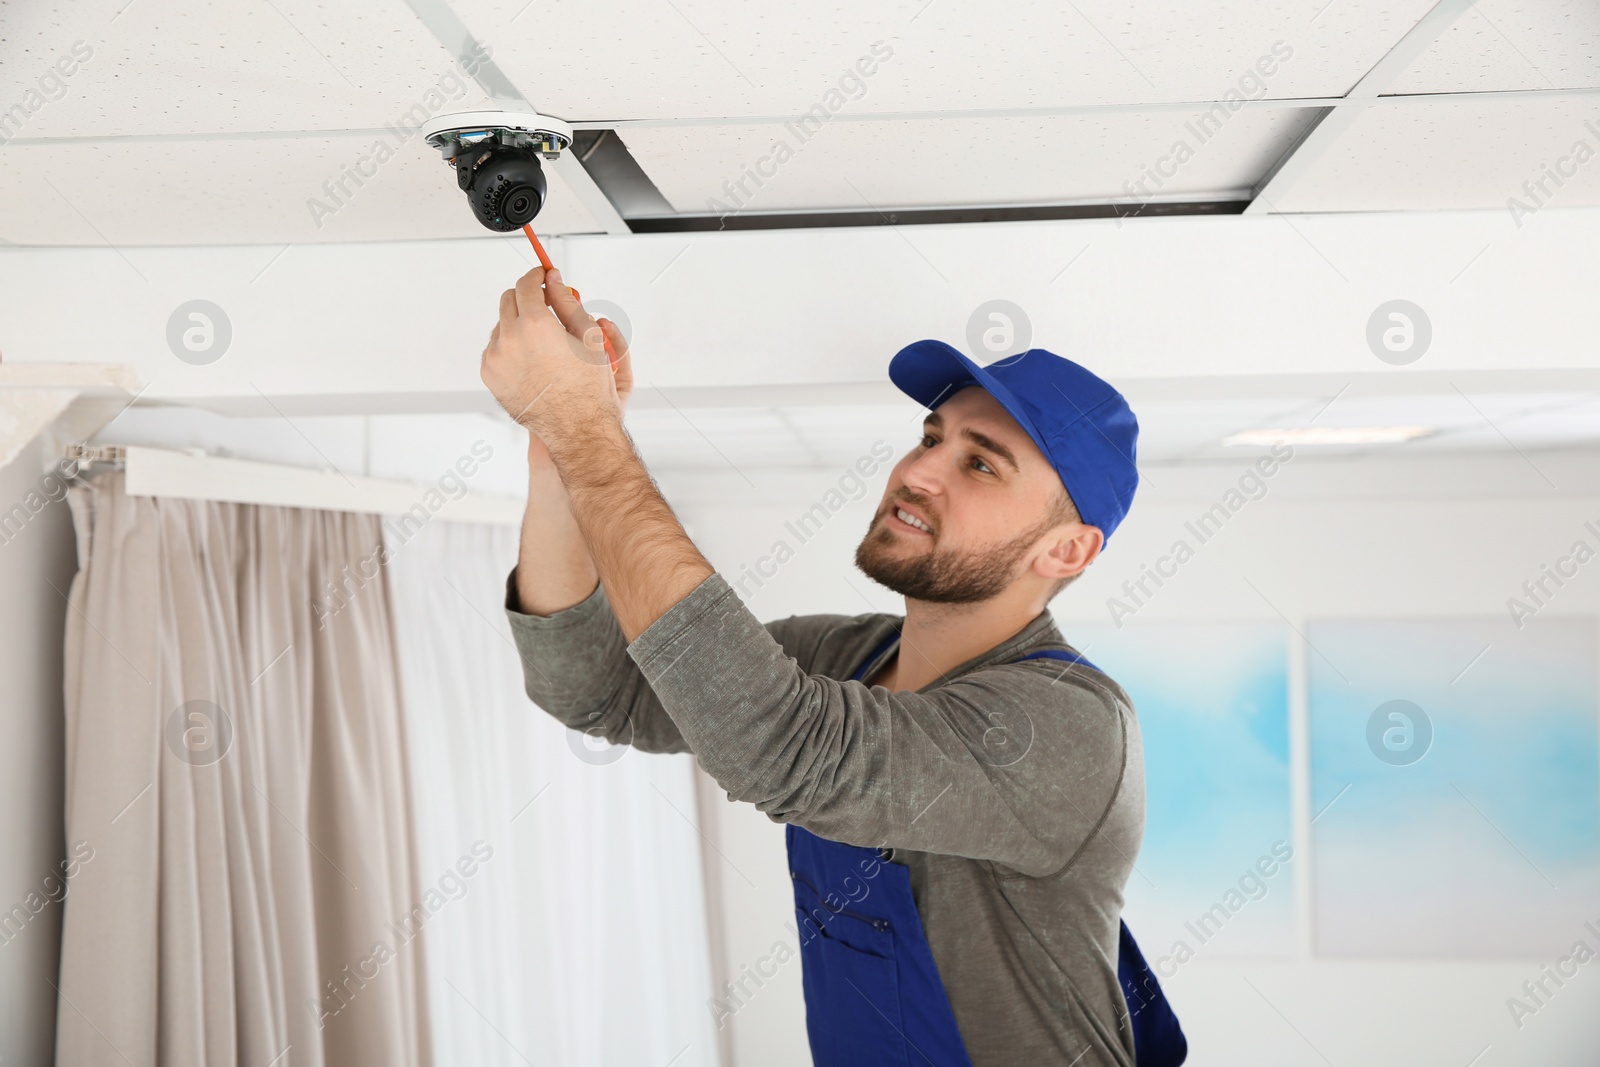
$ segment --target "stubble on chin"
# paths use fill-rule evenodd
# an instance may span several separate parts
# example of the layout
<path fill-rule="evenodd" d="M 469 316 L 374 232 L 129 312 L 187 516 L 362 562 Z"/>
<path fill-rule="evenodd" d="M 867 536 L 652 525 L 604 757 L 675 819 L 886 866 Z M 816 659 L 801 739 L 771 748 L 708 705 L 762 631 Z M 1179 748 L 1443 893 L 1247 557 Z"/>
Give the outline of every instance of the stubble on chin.
<path fill-rule="evenodd" d="M 1018 560 L 1039 535 L 1031 531 L 1015 539 L 968 552 L 955 553 L 939 549 L 936 536 L 930 550 L 900 558 L 890 552 L 896 538 L 879 515 L 857 548 L 855 559 L 857 567 L 871 579 L 909 599 L 935 603 L 972 603 L 990 599 L 1005 589 L 1013 579 Z"/>

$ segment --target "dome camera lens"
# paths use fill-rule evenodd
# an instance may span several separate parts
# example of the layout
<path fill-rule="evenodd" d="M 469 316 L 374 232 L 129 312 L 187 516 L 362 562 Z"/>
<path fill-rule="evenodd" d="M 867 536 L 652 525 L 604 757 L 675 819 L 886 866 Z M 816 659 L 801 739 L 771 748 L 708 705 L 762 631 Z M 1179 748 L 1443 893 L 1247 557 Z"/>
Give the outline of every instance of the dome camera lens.
<path fill-rule="evenodd" d="M 530 222 L 541 210 L 547 191 L 547 184 L 538 155 L 532 149 L 499 147 L 480 156 L 473 166 L 471 178 L 464 187 L 475 215 L 485 227 L 498 232 L 515 230 Z"/>

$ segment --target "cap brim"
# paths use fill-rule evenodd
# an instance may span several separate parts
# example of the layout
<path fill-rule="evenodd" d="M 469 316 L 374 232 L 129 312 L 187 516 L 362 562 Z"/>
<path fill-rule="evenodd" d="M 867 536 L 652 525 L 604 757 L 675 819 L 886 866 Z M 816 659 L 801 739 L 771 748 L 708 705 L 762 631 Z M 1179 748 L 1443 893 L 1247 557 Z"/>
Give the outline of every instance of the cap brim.
<path fill-rule="evenodd" d="M 891 381 L 909 396 L 930 409 L 934 409 L 967 385 L 977 385 L 992 395 L 1023 429 L 1052 466 L 1051 452 L 1028 414 L 1013 392 L 982 367 L 946 342 L 930 339 L 912 343 L 899 351 L 891 360 L 888 373 Z M 1024 354 L 1009 359 L 1026 358 Z"/>

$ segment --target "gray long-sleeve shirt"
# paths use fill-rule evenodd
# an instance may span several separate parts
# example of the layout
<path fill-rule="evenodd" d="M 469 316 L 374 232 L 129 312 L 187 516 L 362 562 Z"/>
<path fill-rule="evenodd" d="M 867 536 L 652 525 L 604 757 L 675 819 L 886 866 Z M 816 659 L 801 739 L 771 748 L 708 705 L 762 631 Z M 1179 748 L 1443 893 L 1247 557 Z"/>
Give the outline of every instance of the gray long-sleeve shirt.
<path fill-rule="evenodd" d="M 565 724 L 650 753 L 690 751 L 733 800 L 750 802 L 771 818 L 847 844 L 884 848 L 909 870 L 913 899 L 974 1067 L 1133 1065 L 1135 1049 L 1117 973 L 1119 922 L 1126 882 L 1139 848 L 1144 816 L 1143 760 L 1137 721 L 1125 691 L 1101 672 L 1051 659 L 1009 662 L 1040 648 L 1069 649 L 1046 612 L 1018 634 L 913 693 L 847 680 L 904 621 L 889 615 L 791 617 L 762 626 L 721 576 L 715 573 L 628 644 L 600 587 L 580 604 L 546 617 L 521 614 L 511 572 L 506 605 L 531 700 Z M 868 677 L 898 652 L 898 639 L 869 666 Z"/>

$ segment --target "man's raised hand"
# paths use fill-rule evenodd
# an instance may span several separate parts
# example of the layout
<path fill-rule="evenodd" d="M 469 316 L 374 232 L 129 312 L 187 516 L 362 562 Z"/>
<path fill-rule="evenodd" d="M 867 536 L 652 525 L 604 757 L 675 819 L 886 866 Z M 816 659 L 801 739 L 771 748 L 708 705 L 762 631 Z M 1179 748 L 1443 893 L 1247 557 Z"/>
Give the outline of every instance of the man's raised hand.
<path fill-rule="evenodd" d="M 595 419 L 607 416 L 618 419 L 634 384 L 627 342 L 613 321 L 592 318 L 560 280 L 559 272 L 533 268 L 500 297 L 500 317 L 483 354 L 481 377 L 503 408 L 555 452 Z M 614 372 L 606 348 L 607 339 L 617 358 Z"/>

